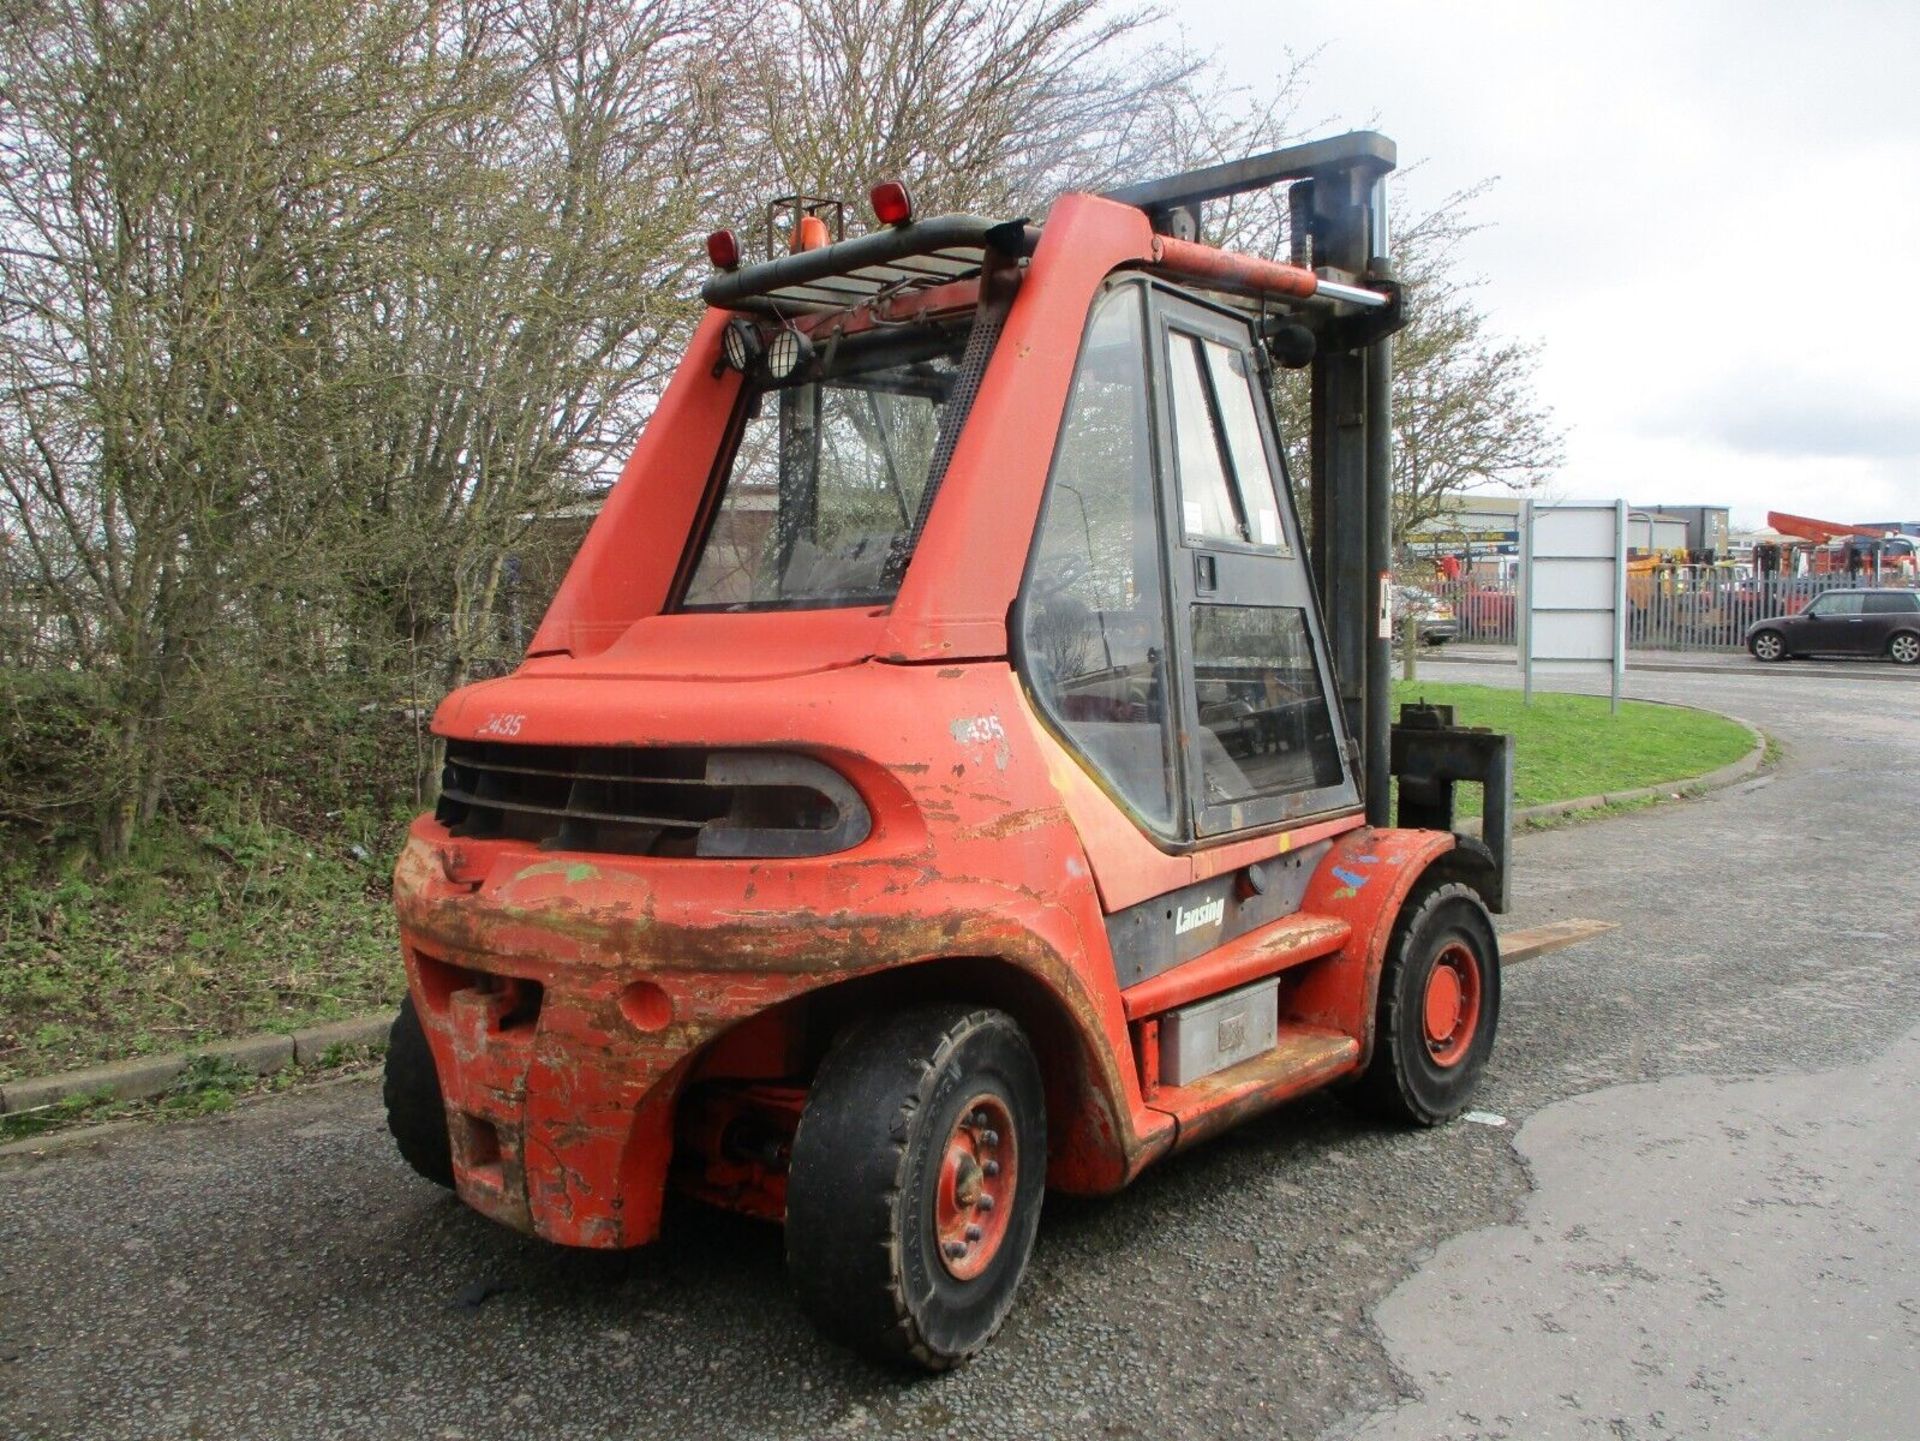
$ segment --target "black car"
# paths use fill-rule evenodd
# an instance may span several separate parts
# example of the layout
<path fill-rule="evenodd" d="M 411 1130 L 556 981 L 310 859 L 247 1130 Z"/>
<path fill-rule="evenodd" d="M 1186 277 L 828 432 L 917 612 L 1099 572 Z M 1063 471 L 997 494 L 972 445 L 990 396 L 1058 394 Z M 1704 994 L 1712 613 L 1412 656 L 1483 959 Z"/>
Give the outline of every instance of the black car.
<path fill-rule="evenodd" d="M 1746 645 L 1755 658 L 1769 663 L 1812 654 L 1885 656 L 1905 666 L 1920 663 L 1920 591 L 1901 589 L 1833 589 L 1820 594 L 1797 614 L 1770 617 L 1754 622 L 1746 631 Z"/>

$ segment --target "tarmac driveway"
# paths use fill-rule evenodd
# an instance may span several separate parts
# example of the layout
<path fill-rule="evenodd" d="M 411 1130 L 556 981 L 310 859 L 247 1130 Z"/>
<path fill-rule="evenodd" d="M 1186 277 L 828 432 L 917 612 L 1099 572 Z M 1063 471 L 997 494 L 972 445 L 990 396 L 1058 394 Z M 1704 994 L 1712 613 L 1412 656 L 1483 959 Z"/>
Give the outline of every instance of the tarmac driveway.
<path fill-rule="evenodd" d="M 775 1231 L 688 1209 L 659 1246 L 630 1257 L 567 1253 L 497 1230 L 409 1174 L 388 1149 L 371 1083 L 298 1093 L 226 1118 L 141 1131 L 95 1151 L 0 1168 L 0 1435 L 65 1437 L 1006 1436 L 1546 1436 L 1912 1434 L 1920 1246 L 1913 1237 L 1918 922 L 1910 884 L 1920 824 L 1920 690 L 1837 675 L 1778 684 L 1763 674 L 1639 675 L 1631 693 L 1717 706 L 1767 727 L 1788 746 L 1780 772 L 1703 800 L 1523 839 L 1514 926 L 1582 915 L 1621 920 L 1621 931 L 1514 969 L 1484 1106 L 1510 1122 L 1410 1133 L 1367 1128 L 1326 1099 L 1310 1099 L 1153 1171 L 1126 1195 L 1098 1204 L 1050 1202 L 1022 1305 L 987 1356 L 960 1374 L 924 1381 L 877 1372 L 815 1339 L 786 1298 Z M 1484 678 L 1455 662 L 1436 679 Z"/>

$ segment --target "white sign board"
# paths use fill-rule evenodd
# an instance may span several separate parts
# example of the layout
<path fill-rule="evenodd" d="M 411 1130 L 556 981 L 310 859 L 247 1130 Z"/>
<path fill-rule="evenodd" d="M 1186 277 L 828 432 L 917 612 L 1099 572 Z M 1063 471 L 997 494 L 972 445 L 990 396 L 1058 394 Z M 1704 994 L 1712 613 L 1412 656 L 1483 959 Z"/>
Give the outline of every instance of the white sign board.
<path fill-rule="evenodd" d="M 1530 700 L 1536 676 L 1544 680 L 1562 677 L 1609 676 L 1614 707 L 1618 707 L 1625 664 L 1627 605 L 1626 599 L 1627 505 L 1623 501 L 1551 504 L 1526 501 L 1521 518 L 1521 562 L 1518 646 L 1526 696 Z"/>

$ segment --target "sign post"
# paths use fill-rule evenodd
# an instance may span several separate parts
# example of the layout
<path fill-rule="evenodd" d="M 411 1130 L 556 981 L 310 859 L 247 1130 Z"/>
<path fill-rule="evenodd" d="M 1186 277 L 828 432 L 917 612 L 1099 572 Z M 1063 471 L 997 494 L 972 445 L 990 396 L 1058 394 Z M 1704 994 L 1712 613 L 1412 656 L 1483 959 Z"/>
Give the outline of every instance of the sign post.
<path fill-rule="evenodd" d="M 1627 505 L 1622 501 L 1556 504 L 1525 502 L 1521 520 L 1521 602 L 1519 608 L 1518 660 L 1523 670 L 1523 697 L 1530 704 L 1536 677 L 1609 675 L 1613 711 L 1619 709 L 1625 665 L 1627 606 L 1626 589 Z"/>

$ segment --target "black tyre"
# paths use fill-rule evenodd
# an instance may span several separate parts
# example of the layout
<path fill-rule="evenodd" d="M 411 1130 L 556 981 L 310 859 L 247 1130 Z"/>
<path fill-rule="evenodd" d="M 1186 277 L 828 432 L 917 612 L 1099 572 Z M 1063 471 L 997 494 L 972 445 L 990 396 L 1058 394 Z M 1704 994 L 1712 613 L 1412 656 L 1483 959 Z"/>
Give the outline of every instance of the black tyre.
<path fill-rule="evenodd" d="M 1909 665 L 1920 663 L 1920 636 L 1912 632 L 1902 631 L 1890 637 L 1887 646 L 1887 654 L 1896 664 Z"/>
<path fill-rule="evenodd" d="M 787 1194 L 786 1245 L 789 1274 L 802 1306 L 825 1333 L 871 1358 L 941 1371 L 965 1361 L 984 1347 L 1007 1316 L 1032 1248 L 1044 1191 L 1048 1156 L 1043 1085 L 1031 1048 L 1013 1018 L 999 1011 L 946 1004 L 873 1017 L 856 1024 L 834 1045 L 815 1078 L 793 1143 Z"/>
<path fill-rule="evenodd" d="M 1784 635 L 1778 630 L 1768 629 L 1756 632 L 1747 640 L 1750 653 L 1758 660 L 1769 663 L 1783 661 L 1788 658 Z"/>
<path fill-rule="evenodd" d="M 385 1061 L 383 1090 L 389 1129 L 405 1162 L 421 1177 L 450 1189 L 454 1184 L 447 1119 L 435 1062 L 410 996 L 404 999 L 392 1026 Z"/>
<path fill-rule="evenodd" d="M 1477 894 L 1460 883 L 1415 888 L 1395 925 L 1380 982 L 1373 1054 L 1366 1071 L 1348 1094 L 1361 1108 L 1383 1119 L 1429 1126 L 1454 1118 L 1468 1107 L 1494 1042 L 1500 1003 L 1500 971 L 1497 940 L 1489 915 Z"/>

